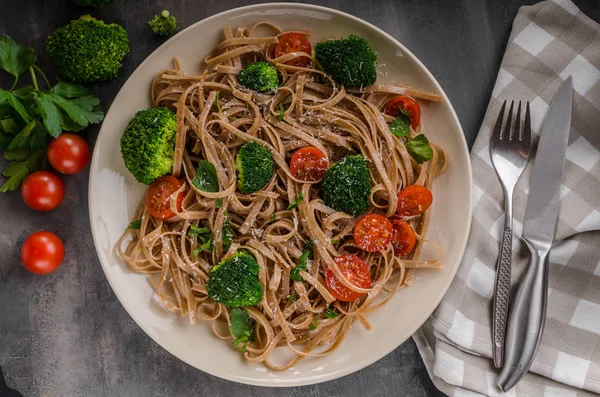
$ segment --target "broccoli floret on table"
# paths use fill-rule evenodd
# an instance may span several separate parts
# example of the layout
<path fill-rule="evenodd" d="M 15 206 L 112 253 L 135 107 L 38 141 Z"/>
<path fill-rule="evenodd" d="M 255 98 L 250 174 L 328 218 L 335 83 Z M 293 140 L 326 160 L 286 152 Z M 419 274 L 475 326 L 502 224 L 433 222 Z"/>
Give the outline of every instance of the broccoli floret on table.
<path fill-rule="evenodd" d="M 323 198 L 326 205 L 338 211 L 342 211 L 352 216 L 356 216 L 366 211 L 368 207 L 368 202 L 371 191 L 371 181 L 367 166 L 366 160 L 360 155 L 346 157 L 328 169 L 323 178 L 322 186 L 323 192 Z"/>
<path fill-rule="evenodd" d="M 370 86 L 375 83 L 377 75 L 375 65 L 377 57 L 371 46 L 366 40 L 354 35 L 350 35 L 349 37 L 338 40 L 323 42 L 318 43 L 315 47 L 315 57 L 319 66 L 336 82 L 343 85 L 348 88 L 354 88 Z"/>
<path fill-rule="evenodd" d="M 249 141 L 242 146 L 235 159 L 235 167 L 237 171 L 238 181 L 238 187 L 241 192 L 245 194 L 257 191 L 264 187 L 270 180 L 274 173 L 274 164 L 272 156 L 267 148 L 253 141 Z"/>
<path fill-rule="evenodd" d="M 164 10 L 158 15 L 154 16 L 154 18 L 148 22 L 150 28 L 155 35 L 161 37 L 167 37 L 172 35 L 176 32 L 177 28 L 177 22 L 175 17 L 170 14 L 168 10 Z"/>
<path fill-rule="evenodd" d="M 46 40 L 46 49 L 50 58 L 57 67 L 61 76 L 65 79 L 79 83 L 84 83 L 113 80 L 117 77 L 119 71 L 123 64 L 123 59 L 130 51 L 128 35 L 125 29 L 117 24 L 107 24 L 88 15 L 84 15 L 65 26 L 55 30 Z"/>
<path fill-rule="evenodd" d="M 277 70 L 272 66 L 266 62 L 255 62 L 246 66 L 245 68 L 241 70 L 238 76 L 238 80 L 241 85 L 251 90 L 264 93 L 276 90 L 279 84 L 279 80 Z"/>
<path fill-rule="evenodd" d="M 109 0 L 71 0 L 71 2 L 77 5 L 89 7 L 94 7 L 98 8 L 102 7 L 106 5 L 111 1 Z"/>
<path fill-rule="evenodd" d="M 177 126 L 175 113 L 166 108 L 153 108 L 137 112 L 124 131 L 120 144 L 122 157 L 127 168 L 138 181 L 145 184 L 150 184 L 158 178 L 171 172 L 174 159 L 174 146 Z"/>
<path fill-rule="evenodd" d="M 234 256 L 221 262 L 212 268 L 206 287 L 209 296 L 213 301 L 224 304 L 230 308 L 249 306 L 255 306 L 261 302 L 263 294 L 263 287 L 257 278 L 260 268 L 253 256 L 245 252 L 237 252 Z"/>

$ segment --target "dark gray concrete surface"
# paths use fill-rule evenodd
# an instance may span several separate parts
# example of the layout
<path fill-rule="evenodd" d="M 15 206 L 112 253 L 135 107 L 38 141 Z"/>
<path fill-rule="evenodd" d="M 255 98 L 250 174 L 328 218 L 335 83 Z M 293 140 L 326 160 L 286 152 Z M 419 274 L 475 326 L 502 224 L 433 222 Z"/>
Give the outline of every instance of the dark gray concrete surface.
<path fill-rule="evenodd" d="M 87 206 L 87 171 L 64 179 L 67 193 L 62 207 L 49 213 L 37 213 L 25 207 L 18 193 L 0 194 L 0 364 L 9 386 L 27 396 L 61 397 L 98 396 L 280 396 L 428 396 L 441 395 L 431 383 L 414 343 L 410 340 L 386 357 L 371 366 L 344 378 L 318 385 L 286 389 L 267 389 L 236 384 L 213 377 L 184 364 L 154 343 L 131 319 L 115 297 L 104 277 L 92 243 Z M 474 140 L 487 105 L 514 17 L 520 6 L 536 2 L 529 0 L 398 0 L 394 1 L 320 0 L 315 3 L 350 13 L 378 26 L 399 40 L 418 56 L 438 80 L 454 105 L 470 146 Z M 9 34 L 18 42 L 36 47 L 43 70 L 53 70 L 43 52 L 43 40 L 52 30 L 85 13 L 124 25 L 130 34 L 132 49 L 118 80 L 93 86 L 107 109 L 121 86 L 141 61 L 162 43 L 149 33 L 146 22 L 155 14 L 166 8 L 178 17 L 182 28 L 223 10 L 258 2 L 241 0 L 114 0 L 100 11 L 76 7 L 66 0 L 0 0 L 0 34 Z M 20 263 L 18 252 L 27 235 L 41 229 L 56 232 L 66 243 L 66 261 L 59 270 L 47 276 L 33 276 Z M 600 2 L 596 0 L 580 0 L 574 2 L 594 20 L 600 20 Z M 94 143 L 99 127 L 93 127 L 84 133 L 90 144 Z M 7 88 L 8 80 L 4 75 L 0 77 L 0 87 Z"/>

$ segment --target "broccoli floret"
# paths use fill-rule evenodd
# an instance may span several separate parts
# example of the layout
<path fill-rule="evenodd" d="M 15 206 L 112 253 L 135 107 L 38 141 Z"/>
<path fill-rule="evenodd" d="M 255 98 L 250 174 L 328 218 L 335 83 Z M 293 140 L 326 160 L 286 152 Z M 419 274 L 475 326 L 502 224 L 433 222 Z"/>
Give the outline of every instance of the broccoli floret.
<path fill-rule="evenodd" d="M 238 79 L 241 85 L 251 90 L 261 92 L 271 92 L 277 89 L 279 84 L 279 80 L 276 69 L 266 62 L 255 62 L 248 65 L 239 72 Z"/>
<path fill-rule="evenodd" d="M 113 80 L 117 77 L 119 71 L 123 64 L 123 59 L 130 51 L 128 35 L 125 29 L 117 24 L 107 24 L 88 15 L 84 15 L 65 26 L 57 29 L 46 39 L 46 49 L 50 58 L 55 64 L 59 70 L 61 77 L 77 83 L 82 83 Z"/>
<path fill-rule="evenodd" d="M 172 35 L 176 32 L 177 28 L 177 22 L 174 16 L 170 15 L 169 11 L 165 10 L 158 15 L 154 16 L 154 18 L 148 22 L 150 28 L 155 35 L 161 37 L 167 37 Z"/>
<path fill-rule="evenodd" d="M 224 304 L 230 308 L 249 306 L 254 306 L 261 302 L 263 294 L 263 287 L 257 278 L 260 268 L 253 256 L 245 252 L 236 252 L 235 256 L 221 262 L 212 268 L 206 287 L 209 296 L 213 301 Z"/>
<path fill-rule="evenodd" d="M 121 153 L 127 168 L 140 183 L 149 184 L 158 178 L 171 172 L 174 160 L 174 146 L 177 126 L 175 114 L 171 110 L 164 108 L 155 108 L 139 111 L 129 123 L 126 128 L 121 139 Z"/>
<path fill-rule="evenodd" d="M 367 166 L 366 160 L 360 155 L 346 157 L 328 169 L 323 178 L 322 186 L 323 190 L 323 198 L 326 205 L 338 211 L 342 211 L 352 216 L 356 216 L 366 211 L 368 207 L 368 202 L 371 191 L 371 181 Z"/>
<path fill-rule="evenodd" d="M 255 192 L 265 186 L 270 180 L 274 173 L 274 164 L 272 156 L 267 148 L 253 141 L 249 141 L 242 146 L 235 159 L 235 167 L 238 173 L 238 186 L 241 192 L 245 194 Z"/>
<path fill-rule="evenodd" d="M 106 5 L 111 1 L 109 0 L 71 0 L 74 4 L 87 7 L 94 7 L 98 8 L 102 7 Z"/>
<path fill-rule="evenodd" d="M 372 49 L 371 45 L 365 40 L 355 35 L 350 35 L 349 37 L 338 40 L 318 43 L 315 47 L 315 57 L 320 67 L 338 83 L 343 85 L 348 88 L 369 86 L 375 83 L 377 75 L 375 65 L 377 56 Z"/>

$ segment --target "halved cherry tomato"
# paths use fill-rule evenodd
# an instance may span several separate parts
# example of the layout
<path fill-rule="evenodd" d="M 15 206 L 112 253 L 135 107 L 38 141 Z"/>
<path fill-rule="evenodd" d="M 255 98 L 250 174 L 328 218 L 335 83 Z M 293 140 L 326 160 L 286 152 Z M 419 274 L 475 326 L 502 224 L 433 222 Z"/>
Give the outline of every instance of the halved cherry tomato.
<path fill-rule="evenodd" d="M 338 268 L 350 283 L 361 288 L 370 288 L 372 283 L 371 276 L 367 264 L 355 255 L 347 254 L 335 258 L 334 260 Z M 326 285 L 330 293 L 338 300 L 349 302 L 359 299 L 363 294 L 353 291 L 340 282 L 331 270 L 327 269 L 325 276 Z"/>
<path fill-rule="evenodd" d="M 38 171 L 27 176 L 23 182 L 21 190 L 22 200 L 31 208 L 38 211 L 49 211 L 54 209 L 60 205 L 64 198 L 65 190 L 63 182 L 56 174 L 46 171 Z"/>
<path fill-rule="evenodd" d="M 57 138 L 51 141 L 48 147 L 47 155 L 50 163 L 54 169 L 63 174 L 74 174 L 83 170 L 86 166 L 90 158 L 90 149 L 88 144 L 81 136 L 70 133 L 63 133 Z"/>
<path fill-rule="evenodd" d="M 184 184 L 173 176 L 168 175 L 159 178 L 151 185 L 147 193 L 146 200 L 145 202 L 147 211 L 153 216 L 157 218 L 164 219 L 172 218 L 175 214 L 170 208 L 170 201 L 171 195 L 179 189 Z M 185 196 L 185 192 L 181 192 L 177 198 L 177 206 L 178 210 L 182 210 L 182 204 Z"/>
<path fill-rule="evenodd" d="M 64 246 L 60 238 L 51 232 L 42 231 L 31 234 L 25 241 L 21 250 L 21 259 L 25 267 L 30 271 L 36 274 L 47 274 L 57 269 L 61 264 L 64 258 Z"/>
<path fill-rule="evenodd" d="M 405 221 L 401 219 L 392 219 L 391 222 L 393 226 L 394 231 L 393 235 L 392 244 L 394 247 L 394 254 L 401 257 L 406 255 L 410 253 L 413 249 L 416 243 L 416 238 L 415 233 L 411 226 Z"/>
<path fill-rule="evenodd" d="M 370 214 L 361 218 L 357 223 L 354 229 L 354 239 L 357 245 L 363 250 L 370 252 L 377 252 L 386 248 L 392 240 L 393 234 L 393 227 L 391 222 L 383 216 L 375 214 Z"/>
<path fill-rule="evenodd" d="M 290 171 L 295 178 L 305 181 L 320 181 L 328 169 L 328 161 L 326 155 L 319 149 L 315 147 L 304 147 L 297 150 L 292 156 L 290 163 Z"/>
<path fill-rule="evenodd" d="M 431 191 L 423 186 L 417 185 L 410 185 L 400 191 L 397 197 L 397 213 L 402 216 L 415 216 L 423 213 L 431 206 L 433 199 Z"/>
<path fill-rule="evenodd" d="M 275 49 L 275 57 L 279 57 L 294 52 L 303 52 L 310 55 L 313 52 L 309 41 L 304 35 L 297 33 L 286 33 L 280 37 Z M 309 57 L 298 57 L 285 63 L 288 65 L 302 67 L 303 67 L 309 64 L 311 60 Z"/>
<path fill-rule="evenodd" d="M 419 104 L 412 98 L 408 96 L 401 95 L 392 98 L 387 104 L 385 109 L 385 113 L 393 117 L 398 117 L 400 108 L 405 110 L 408 114 L 410 118 L 410 123 L 412 128 L 415 130 L 420 123 L 421 112 Z"/>

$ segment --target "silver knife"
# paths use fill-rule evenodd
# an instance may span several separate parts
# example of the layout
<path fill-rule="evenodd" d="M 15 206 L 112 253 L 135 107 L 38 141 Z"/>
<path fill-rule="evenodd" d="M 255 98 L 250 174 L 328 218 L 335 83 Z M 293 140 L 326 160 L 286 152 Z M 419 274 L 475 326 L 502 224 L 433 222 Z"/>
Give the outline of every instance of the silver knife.
<path fill-rule="evenodd" d="M 572 80 L 570 76 L 560 87 L 551 104 L 542 125 L 536 156 L 532 171 L 530 190 L 527 201 L 523 231 L 523 239 L 530 252 L 529 264 L 516 293 L 510 312 L 507 328 L 505 350 L 505 361 L 497 380 L 497 385 L 504 391 L 511 389 L 530 368 L 540 342 L 545 322 L 548 290 L 548 259 L 555 232 L 558 215 L 560 193 L 571 121 L 572 105 Z"/>

